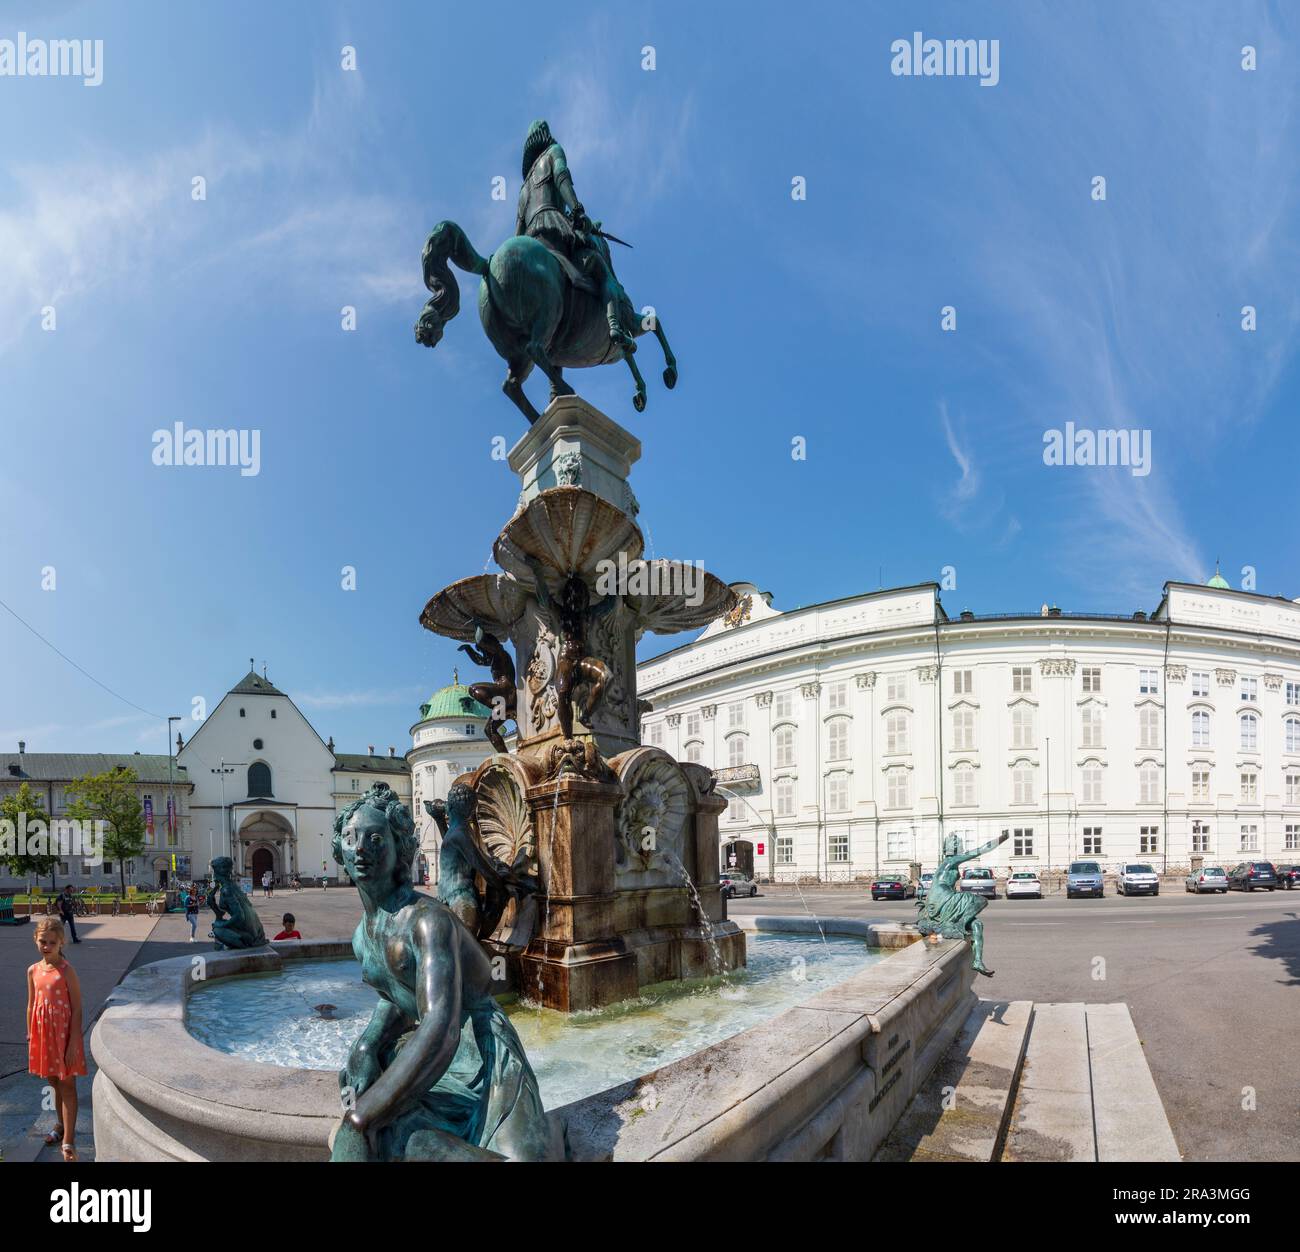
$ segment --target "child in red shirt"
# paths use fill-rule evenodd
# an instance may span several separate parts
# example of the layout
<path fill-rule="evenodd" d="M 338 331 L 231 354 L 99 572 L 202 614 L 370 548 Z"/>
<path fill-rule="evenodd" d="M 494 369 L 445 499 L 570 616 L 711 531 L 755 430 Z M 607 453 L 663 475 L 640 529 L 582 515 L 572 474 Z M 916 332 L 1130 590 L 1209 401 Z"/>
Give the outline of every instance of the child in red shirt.
<path fill-rule="evenodd" d="M 274 937 L 275 940 L 301 940 L 302 937 L 300 933 L 295 927 L 296 920 L 293 914 L 287 912 L 282 919 L 283 930 Z"/>

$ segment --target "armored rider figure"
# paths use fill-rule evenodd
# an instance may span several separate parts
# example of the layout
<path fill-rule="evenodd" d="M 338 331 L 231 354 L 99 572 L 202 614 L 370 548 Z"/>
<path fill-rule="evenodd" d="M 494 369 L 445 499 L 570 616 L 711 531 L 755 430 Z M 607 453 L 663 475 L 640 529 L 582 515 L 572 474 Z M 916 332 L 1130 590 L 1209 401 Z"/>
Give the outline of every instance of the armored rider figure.
<path fill-rule="evenodd" d="M 619 301 L 625 297 L 608 257 L 608 249 L 596 240 L 599 224 L 591 222 L 576 195 L 563 147 L 553 139 L 545 119 L 533 122 L 525 142 L 522 164 L 523 182 L 518 205 L 516 234 L 534 237 L 567 262 L 605 299 L 610 339 L 618 349 L 634 353 L 635 341 L 618 319 Z"/>

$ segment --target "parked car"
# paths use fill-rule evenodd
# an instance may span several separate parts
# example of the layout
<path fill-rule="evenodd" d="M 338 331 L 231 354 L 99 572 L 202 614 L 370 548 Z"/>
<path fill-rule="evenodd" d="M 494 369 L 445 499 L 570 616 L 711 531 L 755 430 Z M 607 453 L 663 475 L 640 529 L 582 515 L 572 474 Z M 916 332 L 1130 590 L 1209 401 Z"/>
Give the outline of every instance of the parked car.
<path fill-rule="evenodd" d="M 997 899 L 997 883 L 991 868 L 983 867 L 969 867 L 963 871 L 957 886 L 959 891 L 967 891 L 982 895 L 990 899 Z"/>
<path fill-rule="evenodd" d="M 757 896 L 757 885 L 752 879 L 738 871 L 728 870 L 721 872 L 720 877 L 721 895 L 725 898 L 730 898 L 734 896 Z"/>
<path fill-rule="evenodd" d="M 1128 863 L 1121 866 L 1117 884 L 1117 893 L 1124 896 L 1146 894 L 1154 896 L 1159 894 L 1159 876 L 1149 864 L 1141 863 Z"/>
<path fill-rule="evenodd" d="M 883 898 L 904 900 L 916 894 L 915 886 L 910 880 L 899 877 L 888 877 L 874 880 L 871 885 L 872 900 L 877 901 Z"/>
<path fill-rule="evenodd" d="M 1100 864 L 1095 861 L 1075 861 L 1070 864 L 1067 874 L 1066 893 L 1068 899 L 1072 899 L 1079 895 L 1095 895 L 1099 898 L 1104 897 L 1104 880 Z"/>
<path fill-rule="evenodd" d="M 1185 890 L 1199 894 L 1203 891 L 1210 891 L 1226 893 L 1229 888 L 1227 873 L 1222 867 L 1213 866 L 1205 866 L 1197 873 L 1189 874 L 1185 880 Z"/>
<path fill-rule="evenodd" d="M 1011 874 L 1007 881 L 1006 888 L 1006 895 L 1007 899 L 1022 897 L 1042 898 L 1042 885 L 1038 876 L 1032 872 L 1020 871 Z"/>
<path fill-rule="evenodd" d="M 1300 885 L 1300 865 L 1292 864 L 1276 866 L 1276 872 L 1280 885 L 1288 890 Z"/>
<path fill-rule="evenodd" d="M 921 874 L 919 882 L 916 888 L 915 895 L 918 900 L 926 898 L 933 883 L 934 875 L 931 871 Z"/>
<path fill-rule="evenodd" d="M 1228 875 L 1228 884 L 1231 889 L 1237 889 L 1249 892 L 1262 887 L 1272 892 L 1279 885 L 1277 875 L 1273 865 L 1269 862 L 1259 861 L 1257 862 L 1243 862 L 1232 869 Z"/>

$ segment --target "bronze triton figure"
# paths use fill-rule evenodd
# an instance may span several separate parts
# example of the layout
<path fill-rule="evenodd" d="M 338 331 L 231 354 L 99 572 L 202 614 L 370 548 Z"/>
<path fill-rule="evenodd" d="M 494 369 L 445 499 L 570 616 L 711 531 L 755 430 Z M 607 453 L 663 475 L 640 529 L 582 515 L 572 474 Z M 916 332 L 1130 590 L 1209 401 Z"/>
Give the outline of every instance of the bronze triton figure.
<path fill-rule="evenodd" d="M 507 721 L 516 719 L 517 705 L 516 674 L 514 663 L 505 647 L 495 635 L 476 625 L 475 642 L 481 651 L 468 644 L 463 644 L 457 649 L 465 652 L 476 665 L 491 669 L 492 683 L 472 683 L 468 689 L 471 697 L 491 710 L 491 715 L 483 731 L 498 753 L 506 754 L 508 749 L 500 730 Z"/>
<path fill-rule="evenodd" d="M 634 339 L 647 332 L 655 334 L 665 355 L 664 385 L 671 389 L 677 381 L 676 363 L 657 316 L 640 319 L 614 273 L 607 240 L 614 238 L 589 219 L 574 190 L 563 148 L 552 137 L 545 120 L 532 124 L 524 145 L 523 180 L 516 222 L 517 232 L 486 259 L 478 255 L 459 226 L 447 220 L 434 226 L 423 251 L 424 282 L 431 294 L 414 329 L 417 342 L 433 348 L 440 341 L 445 325 L 459 312 L 460 290 L 447 262 L 481 277 L 478 296 L 480 320 L 490 341 L 509 367 L 502 390 L 532 423 L 540 416 L 521 387 L 535 365 L 550 379 L 552 397 L 575 394 L 561 373 L 564 367 L 587 367 L 625 360 L 635 380 L 634 408 L 644 410 L 647 388 L 634 358 Z"/>
<path fill-rule="evenodd" d="M 918 929 L 923 935 L 936 934 L 947 938 L 968 939 L 972 946 L 972 965 L 976 971 L 987 976 L 994 975 L 983 963 L 983 926 L 977 915 L 986 907 L 987 899 L 972 892 L 961 892 L 957 888 L 959 866 L 966 861 L 975 859 L 1009 839 L 1009 833 L 1003 832 L 1000 837 L 966 853 L 960 853 L 960 842 L 957 836 L 949 836 L 944 840 L 943 857 L 935 873 L 932 885 L 924 900 L 916 901 L 919 910 Z"/>
<path fill-rule="evenodd" d="M 207 899 L 215 916 L 211 932 L 216 948 L 243 949 L 261 946 L 267 942 L 263 928 L 248 896 L 233 878 L 233 859 L 224 856 L 215 858 L 211 863 L 215 884 Z"/>

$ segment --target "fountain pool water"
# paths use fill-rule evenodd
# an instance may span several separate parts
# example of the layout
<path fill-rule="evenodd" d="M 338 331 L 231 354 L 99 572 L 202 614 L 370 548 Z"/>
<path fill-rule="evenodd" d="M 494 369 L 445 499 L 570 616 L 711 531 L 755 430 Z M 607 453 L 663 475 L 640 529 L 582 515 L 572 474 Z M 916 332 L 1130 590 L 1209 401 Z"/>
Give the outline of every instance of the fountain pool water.
<path fill-rule="evenodd" d="M 718 978 L 645 987 L 636 999 L 590 1013 L 564 1014 L 519 1002 L 506 1007 L 536 1073 L 546 1108 L 556 1108 L 649 1072 L 756 1025 L 887 956 L 856 938 L 758 933 L 749 936 L 747 965 L 732 972 L 724 984 Z M 224 978 L 190 991 L 185 1020 L 190 1033 L 207 1046 L 245 1059 L 292 1068 L 338 1070 L 371 1013 L 377 996 L 361 979 L 359 965 L 351 959 L 286 963 L 281 973 Z"/>

